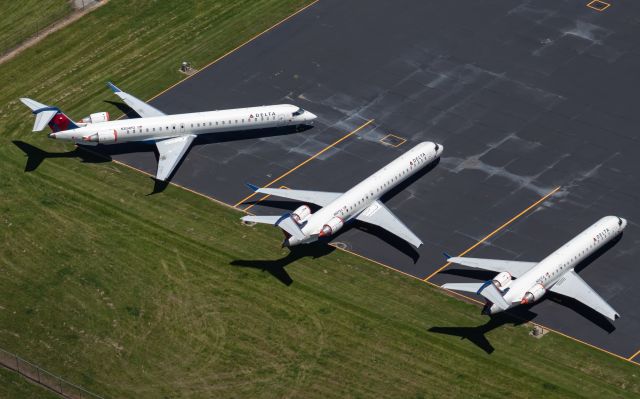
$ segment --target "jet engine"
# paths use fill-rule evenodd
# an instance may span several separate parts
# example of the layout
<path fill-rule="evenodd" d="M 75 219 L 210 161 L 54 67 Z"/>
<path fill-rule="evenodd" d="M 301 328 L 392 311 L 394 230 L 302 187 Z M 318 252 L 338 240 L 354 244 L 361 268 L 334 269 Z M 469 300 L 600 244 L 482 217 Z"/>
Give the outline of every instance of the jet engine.
<path fill-rule="evenodd" d="M 114 143 L 117 141 L 118 135 L 116 129 L 100 131 L 92 135 L 83 137 L 83 141 L 94 143 L 99 143 L 103 144 Z"/>
<path fill-rule="evenodd" d="M 108 112 L 100 112 L 98 113 L 93 113 L 86 117 L 81 119 L 80 123 L 86 124 L 90 124 L 106 122 L 110 120 L 110 116 Z"/>
<path fill-rule="evenodd" d="M 311 214 L 311 211 L 308 205 L 303 205 L 299 207 L 291 214 L 291 216 L 295 222 L 299 225 L 303 223 Z"/>
<path fill-rule="evenodd" d="M 536 284 L 527 291 L 523 297 L 521 301 L 521 304 L 527 304 L 532 303 L 539 300 L 546 292 L 546 289 L 540 284 Z"/>
<path fill-rule="evenodd" d="M 496 286 L 496 287 L 502 291 L 508 287 L 511 283 L 512 279 L 511 273 L 505 271 L 500 273 L 493 278 L 493 282 Z"/>
<path fill-rule="evenodd" d="M 334 217 L 331 219 L 326 223 L 325 223 L 320 232 L 319 237 L 322 237 L 329 236 L 333 234 L 339 230 L 344 224 L 344 221 L 340 218 L 338 217 Z"/>

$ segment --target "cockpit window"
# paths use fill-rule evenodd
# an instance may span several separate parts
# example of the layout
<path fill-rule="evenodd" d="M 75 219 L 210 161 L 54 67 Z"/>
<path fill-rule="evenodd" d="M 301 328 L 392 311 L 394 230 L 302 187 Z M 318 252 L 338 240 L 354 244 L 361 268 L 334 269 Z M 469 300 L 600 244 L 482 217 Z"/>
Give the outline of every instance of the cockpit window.
<path fill-rule="evenodd" d="M 439 149 L 439 145 L 437 144 L 435 144 L 435 151 L 437 152 Z"/>
<path fill-rule="evenodd" d="M 622 226 L 622 222 L 623 223 L 621 218 L 619 216 L 618 218 L 618 222 L 619 226 Z"/>
<path fill-rule="evenodd" d="M 293 117 L 301 115 L 305 112 L 304 109 L 300 108 L 299 108 L 294 112 L 292 114 Z"/>

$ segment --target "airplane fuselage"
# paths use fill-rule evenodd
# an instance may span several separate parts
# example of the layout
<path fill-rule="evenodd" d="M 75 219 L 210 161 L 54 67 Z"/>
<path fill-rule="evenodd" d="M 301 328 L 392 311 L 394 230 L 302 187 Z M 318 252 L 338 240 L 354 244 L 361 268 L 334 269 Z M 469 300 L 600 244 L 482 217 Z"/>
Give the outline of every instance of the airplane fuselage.
<path fill-rule="evenodd" d="M 105 144 L 113 144 L 136 141 L 156 141 L 184 135 L 197 135 L 233 131 L 248 130 L 310 124 L 317 116 L 307 111 L 300 113 L 301 109 L 293 105 L 284 104 L 265 106 L 160 116 L 120 120 L 89 124 L 78 128 L 51 133 L 49 137 L 56 139 L 67 140 L 80 144 L 90 145 Z"/>
<path fill-rule="evenodd" d="M 602 218 L 558 249 L 549 255 L 524 274 L 511 282 L 508 286 L 504 298 L 511 307 L 521 304 L 531 303 L 538 300 L 552 287 L 562 279 L 564 275 L 595 252 L 622 233 L 627 224 L 627 220 L 613 216 L 607 216 Z M 492 314 L 502 311 L 494 304 L 487 310 Z"/>
<path fill-rule="evenodd" d="M 368 212 L 370 206 L 375 206 L 375 201 L 401 183 L 431 163 L 439 157 L 443 149 L 441 145 L 431 142 L 424 142 L 419 144 L 346 192 L 330 203 L 308 217 L 301 229 L 308 238 L 302 241 L 297 241 L 291 236 L 285 244 L 291 246 L 302 243 L 311 242 L 324 235 L 329 235 L 333 233 L 323 234 L 323 228 L 328 225 L 340 228 L 343 224 L 356 217 L 363 212 Z"/>

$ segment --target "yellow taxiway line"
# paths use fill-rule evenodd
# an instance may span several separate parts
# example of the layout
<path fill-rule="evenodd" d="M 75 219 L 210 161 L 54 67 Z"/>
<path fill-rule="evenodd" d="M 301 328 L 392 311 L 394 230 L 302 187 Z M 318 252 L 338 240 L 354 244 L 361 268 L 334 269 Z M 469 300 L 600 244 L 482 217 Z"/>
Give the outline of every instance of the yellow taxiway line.
<path fill-rule="evenodd" d="M 490 238 L 521 217 L 528 212 L 536 207 L 558 191 L 562 187 L 558 186 L 550 192 L 532 204 L 520 213 L 516 215 L 499 227 L 480 240 L 470 247 L 458 255 L 458 257 L 462 257 Z M 450 265 L 451 265 L 451 262 L 447 262 L 442 266 L 438 269 L 425 278 L 424 277 L 424 281 L 427 281 Z"/>
<path fill-rule="evenodd" d="M 373 123 L 374 119 L 371 119 L 366 122 L 347 134 L 324 148 L 312 156 L 288 171 L 278 177 L 262 187 L 264 188 L 268 187 L 282 179 L 319 156 L 343 141 L 357 133 L 364 128 L 372 123 Z M 234 207 L 237 207 L 254 196 L 257 192 L 254 192 L 244 198 L 234 205 Z M 250 205 L 244 209 L 245 211 L 249 209 L 254 206 L 257 202 Z"/>
<path fill-rule="evenodd" d="M 282 24 L 300 13 L 316 4 L 320 0 L 316 0 L 297 11 L 270 27 L 214 60 L 193 74 L 188 76 L 160 92 L 147 100 L 147 102 L 153 100 L 181 83 L 211 66 L 268 32 Z M 391 270 L 402 274 L 408 277 L 419 280 L 435 287 L 441 288 L 428 280 L 450 264 L 445 265 L 431 275 L 424 279 L 412 275 L 357 253 L 336 247 L 338 249 L 374 263 Z M 640 363 L 631 360 L 640 354 L 640 350 L 630 357 L 626 358 L 570 336 L 549 328 L 540 324 L 539 326 L 580 343 L 640 366 Z M 243 209 L 236 208 L 240 204 L 250 197 L 250 196 L 233 206 L 225 202 L 170 181 L 169 184 L 220 204 L 235 209 L 248 213 L 247 208 Z M 525 213 L 545 200 L 559 189 L 559 187 L 531 206 L 472 247 L 459 256 L 461 256 L 467 253 L 492 236 Z M 154 178 L 152 174 L 122 162 L 115 160 L 111 160 L 113 162 Z M 445 290 L 455 295 L 477 303 L 482 303 L 474 299 L 452 291 Z M 354 131 L 341 139 L 337 142 L 332 144 L 332 147 L 350 136 Z M 371 119 L 364 125 L 358 128 L 357 131 L 374 121 Z M 96 154 L 103 155 L 84 148 L 83 150 Z M 120 115 L 119 119 L 125 115 Z M 288 174 L 294 171 L 291 170 Z"/>

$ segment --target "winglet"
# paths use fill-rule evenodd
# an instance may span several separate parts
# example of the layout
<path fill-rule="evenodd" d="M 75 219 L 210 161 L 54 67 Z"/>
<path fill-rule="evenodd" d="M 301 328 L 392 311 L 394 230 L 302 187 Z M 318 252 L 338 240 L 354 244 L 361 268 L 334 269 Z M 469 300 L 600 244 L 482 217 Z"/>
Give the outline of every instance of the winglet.
<path fill-rule="evenodd" d="M 250 183 L 245 183 L 248 188 L 255 192 L 256 191 L 260 189 L 261 188 L 257 186 Z"/>
<path fill-rule="evenodd" d="M 121 90 L 111 82 L 107 82 L 107 86 L 115 93 L 122 92 L 122 90 Z"/>
<path fill-rule="evenodd" d="M 443 252 L 444 257 L 445 255 L 446 260 L 450 259 L 451 257 L 452 259 L 452 256 L 445 252 Z"/>

